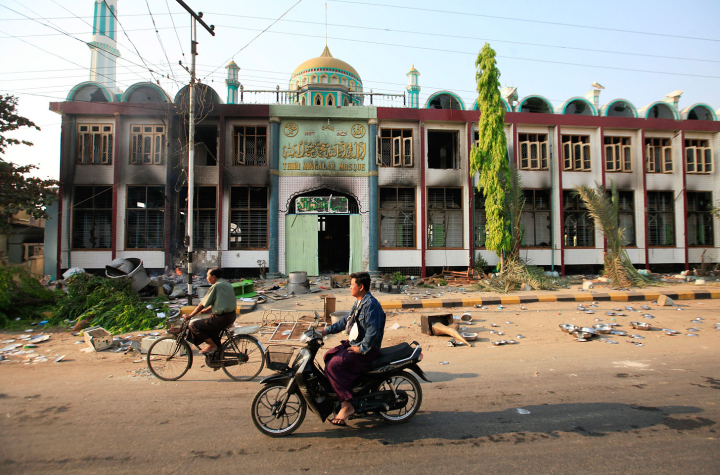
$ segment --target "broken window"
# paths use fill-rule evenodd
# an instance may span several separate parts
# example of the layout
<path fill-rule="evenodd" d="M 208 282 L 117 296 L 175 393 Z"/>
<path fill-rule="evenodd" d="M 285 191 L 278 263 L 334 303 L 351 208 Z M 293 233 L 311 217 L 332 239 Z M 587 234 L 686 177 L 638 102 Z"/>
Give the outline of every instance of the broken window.
<path fill-rule="evenodd" d="M 78 129 L 76 153 L 77 163 L 85 165 L 107 165 L 112 164 L 113 150 L 113 126 L 110 124 L 79 124 Z"/>
<path fill-rule="evenodd" d="M 196 166 L 217 166 L 218 131 L 216 126 L 212 125 L 213 126 L 196 126 L 195 131 L 195 153 L 194 158 Z"/>
<path fill-rule="evenodd" d="M 711 173 L 713 170 L 713 155 L 708 140 L 690 139 L 685 140 L 686 172 L 689 173 L 696 173 L 700 174 L 705 173 Z"/>
<path fill-rule="evenodd" d="M 671 119 L 671 120 L 676 118 L 670 106 L 666 104 L 656 104 L 649 110 L 647 114 L 647 118 Z"/>
<path fill-rule="evenodd" d="M 130 163 L 134 165 L 142 165 L 146 164 L 159 165 L 164 164 L 166 149 L 166 143 L 165 126 L 161 125 L 131 125 L 131 150 Z"/>
<path fill-rule="evenodd" d="M 382 187 L 380 191 L 379 211 L 380 217 L 380 248 L 415 248 L 415 224 L 416 220 L 415 188 Z"/>
<path fill-rule="evenodd" d="M 632 106 L 627 103 L 623 101 L 616 101 L 608 108 L 606 112 L 606 116 L 611 117 L 636 117 Z"/>
<path fill-rule="evenodd" d="M 456 98 L 449 94 L 442 93 L 434 96 L 430 101 L 428 105 L 428 109 L 447 109 L 462 110 L 463 108 L 462 104 Z"/>
<path fill-rule="evenodd" d="M 164 247 L 164 215 L 165 205 L 164 186 L 127 186 L 127 206 L 126 249 L 159 249 Z"/>
<path fill-rule="evenodd" d="M 551 243 L 551 229 L 550 225 L 551 215 L 551 190 L 524 190 L 524 195 L 525 201 L 521 216 L 521 224 L 523 232 L 522 246 L 529 247 L 549 247 Z"/>
<path fill-rule="evenodd" d="M 605 169 L 609 172 L 632 172 L 632 160 L 631 137 L 604 137 L 605 155 Z"/>
<path fill-rule="evenodd" d="M 524 170 L 548 170 L 548 149 L 547 134 L 532 134 L 522 133 L 518 135 L 518 141 L 520 153 L 520 168 Z"/>
<path fill-rule="evenodd" d="M 593 247 L 595 243 L 594 222 L 584 202 L 577 193 L 572 190 L 563 190 L 564 242 L 565 247 Z"/>
<path fill-rule="evenodd" d="M 229 249 L 268 249 L 268 187 L 260 187 L 236 186 L 231 188 L 230 201 L 230 220 Z"/>
<path fill-rule="evenodd" d="M 193 219 L 194 223 L 193 230 L 193 242 L 194 248 L 201 249 L 217 249 L 217 244 L 216 240 L 217 232 L 216 225 L 217 199 L 215 186 L 195 186 L 194 193 Z M 183 237 L 179 242 L 184 242 L 184 236 L 187 235 L 186 224 L 188 209 L 188 191 L 187 187 L 183 187 L 180 191 L 179 196 L 179 209 L 178 230 Z"/>
<path fill-rule="evenodd" d="M 652 191 L 648 191 L 648 211 L 647 215 L 649 235 L 649 246 L 675 246 L 675 223 L 674 200 L 673 192 Z"/>
<path fill-rule="evenodd" d="M 267 127 L 243 126 L 238 126 L 234 128 L 234 165 L 263 166 L 267 164 Z"/>
<path fill-rule="evenodd" d="M 433 169 L 459 169 L 458 146 L 458 132 L 434 131 L 428 131 L 428 168 Z"/>
<path fill-rule="evenodd" d="M 712 247 L 714 244 L 714 234 L 712 209 L 713 205 L 711 192 L 687 192 L 687 199 L 688 207 L 687 212 L 688 246 L 701 246 Z"/>
<path fill-rule="evenodd" d="M 112 242 L 112 233 L 113 197 L 111 186 L 76 186 L 74 189 L 72 214 L 73 218 L 72 233 L 72 249 L 110 249 Z"/>
<path fill-rule="evenodd" d="M 695 106 L 689 113 L 687 119 L 690 120 L 705 120 L 712 121 L 714 120 L 714 116 L 711 110 L 704 106 Z"/>
<path fill-rule="evenodd" d="M 428 215 L 427 244 L 428 248 L 463 248 L 463 205 L 461 188 L 428 188 Z"/>
<path fill-rule="evenodd" d="M 544 99 L 536 97 L 533 97 L 528 99 L 522 104 L 520 112 L 535 113 L 546 113 L 551 114 L 553 113 L 552 109 Z"/>
<path fill-rule="evenodd" d="M 380 135 L 377 139 L 376 163 L 380 166 L 387 167 L 413 167 L 413 142 L 411 129 L 381 129 Z"/>
<path fill-rule="evenodd" d="M 564 170 L 569 171 L 591 171 L 591 160 L 590 137 L 577 135 L 563 135 L 562 138 L 564 166 Z"/>
<path fill-rule="evenodd" d="M 646 154 L 646 168 L 648 173 L 669 173 L 673 171 L 673 166 L 671 140 L 668 138 L 645 138 Z"/>

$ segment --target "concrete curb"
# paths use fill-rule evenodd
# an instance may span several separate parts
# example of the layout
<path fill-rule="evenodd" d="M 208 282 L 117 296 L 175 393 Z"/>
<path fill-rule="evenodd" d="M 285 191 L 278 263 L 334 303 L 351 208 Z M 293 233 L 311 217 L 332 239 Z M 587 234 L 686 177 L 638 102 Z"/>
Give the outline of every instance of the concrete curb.
<path fill-rule="evenodd" d="M 720 299 L 720 290 L 700 290 L 696 291 L 664 292 L 632 292 L 598 293 L 550 294 L 529 295 L 519 296 L 515 295 L 495 296 L 486 298 L 478 297 L 473 297 L 457 299 L 392 300 L 380 300 L 383 310 L 398 309 L 444 308 L 451 307 L 473 307 L 477 305 L 497 305 L 520 304 L 542 302 L 580 302 L 603 301 L 653 301 L 658 299 L 660 295 L 665 295 L 675 300 Z"/>

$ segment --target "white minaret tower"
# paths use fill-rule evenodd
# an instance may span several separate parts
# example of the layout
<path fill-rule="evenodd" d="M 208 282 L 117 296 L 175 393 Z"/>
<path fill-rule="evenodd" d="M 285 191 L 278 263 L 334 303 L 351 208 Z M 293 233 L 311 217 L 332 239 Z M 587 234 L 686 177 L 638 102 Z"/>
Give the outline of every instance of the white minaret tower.
<path fill-rule="evenodd" d="M 105 85 L 110 91 L 117 92 L 116 81 L 116 57 L 121 56 L 117 46 L 117 0 L 94 0 L 93 40 L 88 44 L 91 50 L 91 61 L 90 80 Z"/>

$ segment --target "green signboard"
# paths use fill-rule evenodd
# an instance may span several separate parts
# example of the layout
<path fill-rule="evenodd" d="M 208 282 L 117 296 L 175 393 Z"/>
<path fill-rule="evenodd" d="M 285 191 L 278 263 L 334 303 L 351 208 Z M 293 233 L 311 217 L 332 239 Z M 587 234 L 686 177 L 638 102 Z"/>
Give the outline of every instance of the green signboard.
<path fill-rule="evenodd" d="M 299 214 L 348 214 L 348 201 L 346 197 L 338 196 L 306 196 L 296 198 L 295 202 L 296 206 L 296 212 Z"/>
<path fill-rule="evenodd" d="M 367 125 L 358 121 L 286 120 L 281 123 L 280 146 L 280 174 L 289 174 L 358 175 L 366 175 L 369 169 Z"/>

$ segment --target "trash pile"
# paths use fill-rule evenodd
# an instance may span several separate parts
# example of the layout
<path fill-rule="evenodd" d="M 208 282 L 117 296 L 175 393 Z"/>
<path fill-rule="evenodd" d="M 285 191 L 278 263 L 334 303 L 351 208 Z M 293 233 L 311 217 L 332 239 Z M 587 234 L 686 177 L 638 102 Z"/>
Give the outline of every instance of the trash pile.
<path fill-rule="evenodd" d="M 38 353 L 38 348 L 41 348 L 41 344 L 51 339 L 51 334 L 39 333 L 33 335 L 33 329 L 26 329 L 24 334 L 20 334 L 11 338 L 0 341 L 0 345 L 6 345 L 0 349 L 0 362 L 4 362 L 11 361 L 9 357 L 19 357 L 25 360 L 25 364 L 34 364 L 51 361 L 56 363 L 60 362 L 64 359 L 65 355 L 56 354 L 52 355 Z"/>

